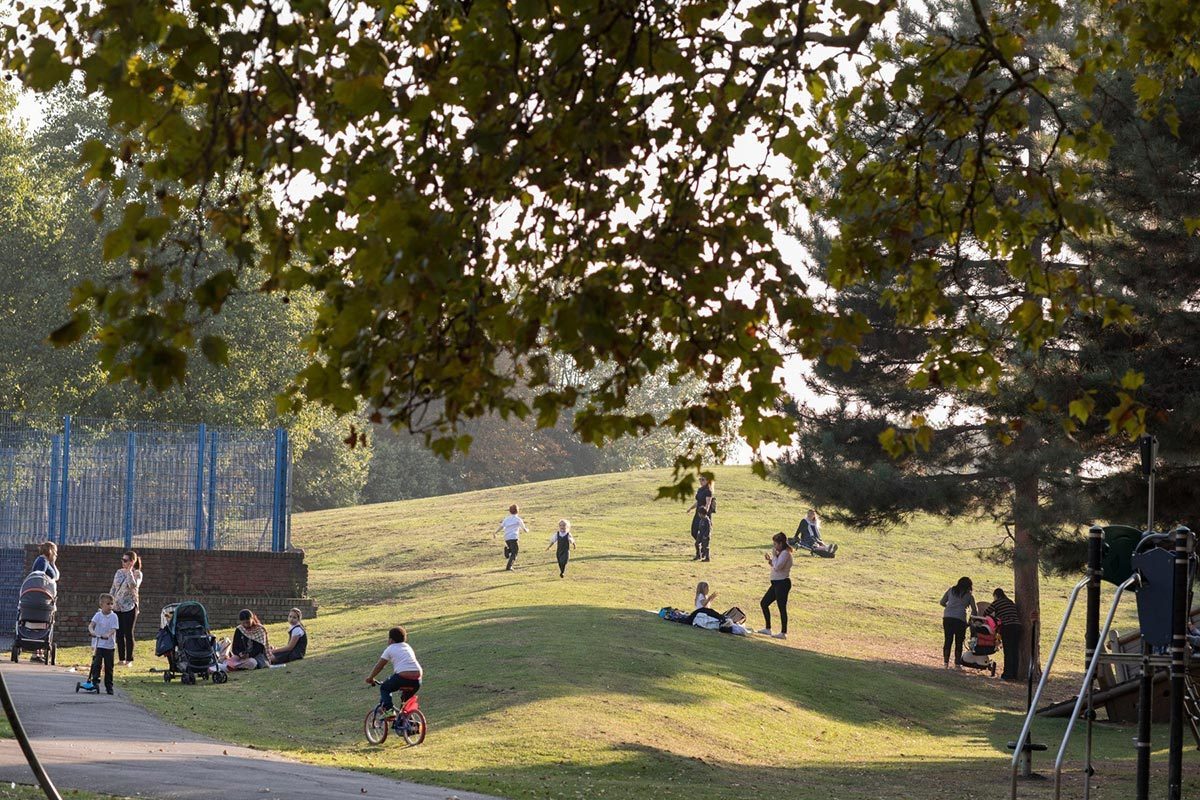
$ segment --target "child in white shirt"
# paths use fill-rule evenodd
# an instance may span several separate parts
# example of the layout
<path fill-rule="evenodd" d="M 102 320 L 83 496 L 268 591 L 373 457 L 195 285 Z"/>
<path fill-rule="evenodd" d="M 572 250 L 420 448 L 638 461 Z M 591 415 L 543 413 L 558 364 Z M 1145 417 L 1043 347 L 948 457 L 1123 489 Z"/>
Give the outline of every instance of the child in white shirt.
<path fill-rule="evenodd" d="M 372 671 L 364 680 L 369 685 L 373 685 L 376 677 L 388 663 L 392 664 L 393 674 L 379 685 L 381 704 L 386 712 L 385 718 L 390 719 L 395 717 L 396 713 L 391 696 L 393 692 L 400 691 L 402 703 L 418 692 L 422 682 L 423 671 L 411 646 L 406 643 L 407 635 L 405 628 L 397 626 L 390 629 L 388 633 L 389 643 Z"/>
<path fill-rule="evenodd" d="M 110 695 L 114 694 L 113 683 L 114 655 L 116 634 L 119 626 L 119 621 L 114 609 L 114 597 L 110 594 L 106 593 L 99 596 L 99 609 L 89 623 L 88 627 L 94 652 L 89 678 L 84 688 L 90 689 L 95 687 L 101 676 L 102 667 L 106 693 Z"/>
<path fill-rule="evenodd" d="M 514 504 L 509 507 L 509 515 L 504 518 L 497 529 L 493 533 L 493 540 L 499 532 L 503 531 L 505 544 L 504 556 L 507 560 L 506 570 L 512 570 L 519 549 L 519 535 L 523 530 L 526 534 L 530 532 L 520 515 L 518 505 Z"/>

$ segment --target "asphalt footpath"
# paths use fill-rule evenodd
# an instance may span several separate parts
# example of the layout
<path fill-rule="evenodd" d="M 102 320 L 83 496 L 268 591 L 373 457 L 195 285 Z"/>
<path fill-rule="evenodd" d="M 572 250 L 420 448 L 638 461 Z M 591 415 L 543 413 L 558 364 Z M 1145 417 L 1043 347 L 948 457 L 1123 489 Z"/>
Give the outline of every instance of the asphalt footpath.
<path fill-rule="evenodd" d="M 274 754 L 218 742 L 167 723 L 133 703 L 119 687 L 114 696 L 75 694 L 74 685 L 83 676 L 60 668 L 28 663 L 13 664 L 5 658 L 0 667 L 25 729 L 42 764 L 59 788 L 80 789 L 126 797 L 160 798 L 164 800 L 263 800 L 270 797 L 292 800 L 325 800 L 329 798 L 385 798 L 392 800 L 497 800 L 483 795 L 396 781 L 370 774 L 304 764 Z M 0 781 L 32 784 L 37 782 L 15 739 L 0 739 Z"/>

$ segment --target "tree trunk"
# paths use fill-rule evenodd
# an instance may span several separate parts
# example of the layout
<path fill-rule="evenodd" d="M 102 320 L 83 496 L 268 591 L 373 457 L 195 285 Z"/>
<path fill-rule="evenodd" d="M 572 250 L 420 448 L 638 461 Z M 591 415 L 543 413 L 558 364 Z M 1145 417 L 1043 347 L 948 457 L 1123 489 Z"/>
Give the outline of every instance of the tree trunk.
<path fill-rule="evenodd" d="M 1020 477 L 1014 483 L 1013 509 L 1014 513 L 1014 597 L 1024 630 L 1019 662 L 1019 676 L 1023 679 L 1027 676 L 1032 655 L 1029 645 L 1031 633 L 1034 629 L 1036 620 L 1040 620 L 1039 546 L 1033 535 L 1038 513 L 1038 481 L 1036 476 Z M 1033 664 L 1035 678 L 1041 674 L 1041 664 Z"/>

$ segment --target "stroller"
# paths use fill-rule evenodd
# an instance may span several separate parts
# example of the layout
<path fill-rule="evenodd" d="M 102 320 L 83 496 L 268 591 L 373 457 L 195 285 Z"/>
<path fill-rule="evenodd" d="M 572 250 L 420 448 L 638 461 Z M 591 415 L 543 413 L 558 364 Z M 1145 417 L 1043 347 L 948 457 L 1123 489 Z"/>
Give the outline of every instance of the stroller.
<path fill-rule="evenodd" d="M 160 614 L 161 627 L 156 642 L 156 654 L 168 658 L 168 669 L 163 673 L 164 682 L 169 682 L 177 675 L 183 684 L 196 684 L 197 678 L 210 679 L 216 684 L 224 683 L 229 679 L 224 665 L 220 660 L 216 638 L 210 633 L 205 607 L 200 603 L 192 600 L 164 606 Z"/>
<path fill-rule="evenodd" d="M 973 669 L 986 670 L 994 677 L 996 671 L 997 663 L 989 657 L 997 652 L 997 624 L 994 618 L 990 616 L 971 616 L 970 621 L 970 637 L 967 643 L 967 650 L 962 657 L 962 666 Z"/>
<path fill-rule="evenodd" d="M 17 663 L 22 650 L 40 652 L 42 661 L 48 664 L 55 664 L 57 647 L 54 640 L 57 589 L 56 582 L 43 571 L 34 571 L 25 578 L 20 589 L 14 640 L 11 652 L 11 660 Z"/>

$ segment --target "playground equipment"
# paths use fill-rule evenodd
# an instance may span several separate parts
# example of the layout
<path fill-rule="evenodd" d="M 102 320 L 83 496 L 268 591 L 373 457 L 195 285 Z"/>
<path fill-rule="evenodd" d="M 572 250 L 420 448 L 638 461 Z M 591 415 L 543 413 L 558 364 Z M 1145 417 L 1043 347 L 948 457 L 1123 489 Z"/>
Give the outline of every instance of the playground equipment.
<path fill-rule="evenodd" d="M 1136 800 L 1148 800 L 1153 686 L 1158 668 L 1169 668 L 1169 717 L 1168 800 L 1181 800 L 1183 726 L 1186 718 L 1200 745 L 1200 705 L 1196 689 L 1189 676 L 1190 652 L 1186 637 L 1188 616 L 1196 572 L 1196 537 L 1187 527 L 1178 527 L 1168 534 L 1154 531 L 1154 484 L 1157 441 L 1148 435 L 1141 440 L 1142 469 L 1148 483 L 1148 513 L 1145 533 L 1118 526 L 1107 529 L 1093 525 L 1088 534 L 1088 567 L 1085 577 L 1073 587 L 1054 643 L 1020 733 L 1012 748 L 1011 798 L 1016 799 L 1019 762 L 1027 757 L 1031 724 L 1080 592 L 1086 587 L 1085 652 L 1087 670 L 1075 701 L 1054 766 L 1054 798 L 1060 800 L 1063 762 L 1074 726 L 1085 706 L 1086 736 L 1084 774 L 1084 799 L 1090 798 L 1092 767 L 1092 733 L 1097 697 L 1093 689 L 1100 665 L 1140 666 L 1138 714 Z M 1119 604 L 1127 590 L 1136 592 L 1141 636 L 1141 653 L 1106 652 L 1101 643 L 1107 639 Z M 1100 623 L 1100 581 L 1104 579 L 1118 586 L 1102 627 Z"/>

